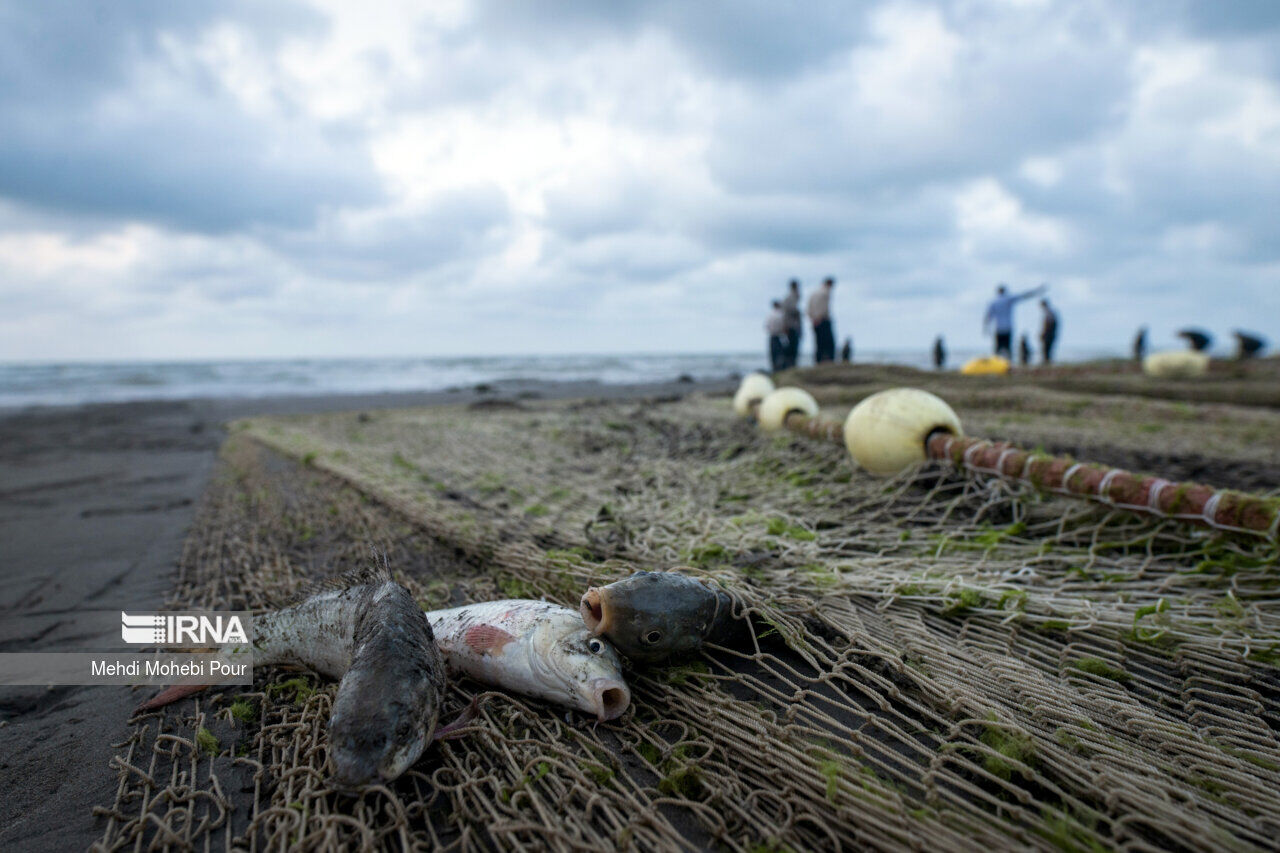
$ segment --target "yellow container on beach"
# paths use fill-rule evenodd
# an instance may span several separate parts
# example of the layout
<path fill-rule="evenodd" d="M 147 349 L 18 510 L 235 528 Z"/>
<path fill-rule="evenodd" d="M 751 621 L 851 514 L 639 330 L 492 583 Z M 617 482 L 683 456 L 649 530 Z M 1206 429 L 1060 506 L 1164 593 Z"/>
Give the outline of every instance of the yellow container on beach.
<path fill-rule="evenodd" d="M 988 356 L 971 359 L 962 366 L 960 373 L 966 375 L 1007 375 L 1010 371 L 1010 363 L 1007 359 L 997 356 Z"/>

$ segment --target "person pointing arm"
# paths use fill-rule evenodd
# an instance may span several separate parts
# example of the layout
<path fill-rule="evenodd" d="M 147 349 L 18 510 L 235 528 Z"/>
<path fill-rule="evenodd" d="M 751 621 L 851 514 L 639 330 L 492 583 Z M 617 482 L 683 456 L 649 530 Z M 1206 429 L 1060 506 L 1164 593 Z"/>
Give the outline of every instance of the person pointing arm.
<path fill-rule="evenodd" d="M 1021 301 L 1025 299 L 1043 295 L 1048 289 L 1047 283 L 1043 283 L 1037 287 L 1013 296 L 1012 298 L 1014 302 Z"/>
<path fill-rule="evenodd" d="M 1046 292 L 1048 286 L 1044 284 L 1020 294 L 1011 294 L 1003 283 L 997 287 L 996 296 L 989 304 L 983 323 L 983 334 L 994 324 L 995 337 L 994 346 L 995 354 L 1011 360 L 1012 318 L 1012 311 L 1017 302 Z"/>

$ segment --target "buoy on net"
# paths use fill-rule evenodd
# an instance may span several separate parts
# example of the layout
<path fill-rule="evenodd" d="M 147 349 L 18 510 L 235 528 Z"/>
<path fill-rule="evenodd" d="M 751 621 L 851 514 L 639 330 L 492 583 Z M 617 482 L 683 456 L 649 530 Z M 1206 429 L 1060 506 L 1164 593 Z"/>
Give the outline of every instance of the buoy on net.
<path fill-rule="evenodd" d="M 1010 371 L 1010 362 L 1001 356 L 987 356 L 974 358 L 965 363 L 960 370 L 961 374 L 968 375 L 1007 375 Z"/>
<path fill-rule="evenodd" d="M 872 474 L 883 476 L 894 475 L 926 459 L 926 441 L 934 431 L 944 430 L 958 436 L 964 434 L 959 419 L 949 405 L 934 394 L 919 389 L 899 388 L 882 391 L 865 398 L 849 413 L 844 426 L 845 444 L 856 463 Z"/>
<path fill-rule="evenodd" d="M 1143 362 L 1143 368 L 1146 375 L 1158 378 L 1188 378 L 1206 375 L 1210 358 L 1206 353 L 1195 351 L 1167 351 L 1148 355 Z"/>
<path fill-rule="evenodd" d="M 776 387 L 770 378 L 760 373 L 752 373 L 744 377 L 734 397 L 733 406 L 735 413 L 741 417 L 747 417 L 753 414 L 752 407 L 757 404 Z"/>
<path fill-rule="evenodd" d="M 788 414 L 798 411 L 810 417 L 816 416 L 820 408 L 812 395 L 802 389 L 794 387 L 785 387 L 774 390 L 765 397 L 760 404 L 757 415 L 758 423 L 764 430 L 772 432 L 783 428 Z"/>

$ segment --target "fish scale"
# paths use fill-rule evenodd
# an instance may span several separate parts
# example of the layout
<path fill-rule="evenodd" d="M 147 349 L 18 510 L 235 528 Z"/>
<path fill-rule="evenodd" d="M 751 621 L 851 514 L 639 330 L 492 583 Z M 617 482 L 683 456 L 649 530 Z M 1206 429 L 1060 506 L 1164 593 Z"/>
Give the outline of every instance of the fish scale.
<path fill-rule="evenodd" d="M 259 665 L 292 664 L 307 667 L 328 678 L 338 679 L 350 668 L 356 616 L 369 595 L 368 587 L 362 584 L 351 588 L 322 592 L 288 608 L 255 616 L 253 624 L 254 664 Z"/>

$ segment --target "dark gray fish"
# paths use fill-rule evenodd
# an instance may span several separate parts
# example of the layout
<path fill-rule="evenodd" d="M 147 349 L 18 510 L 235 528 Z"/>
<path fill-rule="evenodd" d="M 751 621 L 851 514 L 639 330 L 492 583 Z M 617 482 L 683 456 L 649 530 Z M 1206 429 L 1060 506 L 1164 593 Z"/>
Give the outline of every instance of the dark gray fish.
<path fill-rule="evenodd" d="M 337 789 L 355 789 L 371 783 L 394 780 L 415 763 L 436 732 L 445 686 L 446 672 L 443 657 L 435 642 L 429 622 L 407 589 L 389 579 L 367 589 L 367 600 L 359 610 L 354 624 L 351 663 L 339 684 L 328 727 L 329 753 L 333 771 L 330 784 Z"/>
<path fill-rule="evenodd" d="M 589 630 L 594 634 L 605 636 L 620 653 L 636 662 L 648 662 L 697 652 L 705 641 L 716 641 L 726 636 L 732 629 L 732 602 L 727 593 L 715 590 L 697 579 L 675 572 L 654 572 L 640 571 L 623 580 L 601 587 L 590 587 L 581 598 L 580 613 Z"/>
<path fill-rule="evenodd" d="M 395 779 L 416 761 L 434 737 L 445 686 L 446 667 L 426 616 L 406 588 L 393 581 L 384 567 L 346 574 L 323 582 L 295 605 L 254 616 L 253 659 L 254 665 L 291 664 L 304 666 L 327 678 L 340 679 L 328 727 L 329 754 L 332 767 L 331 785 L 341 791 Z M 154 709 L 203 689 L 199 686 L 171 687 L 139 707 L 139 711 Z"/>

